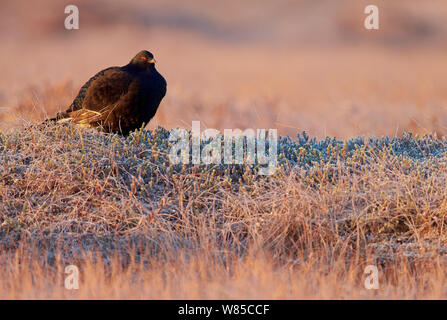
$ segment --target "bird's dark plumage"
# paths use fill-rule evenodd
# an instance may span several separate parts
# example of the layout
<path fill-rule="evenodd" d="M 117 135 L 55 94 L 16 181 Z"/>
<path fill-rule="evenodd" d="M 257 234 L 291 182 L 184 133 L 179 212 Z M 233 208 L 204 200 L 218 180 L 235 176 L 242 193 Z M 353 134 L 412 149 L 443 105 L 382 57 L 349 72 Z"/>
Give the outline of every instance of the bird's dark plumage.
<path fill-rule="evenodd" d="M 52 119 L 59 123 L 70 121 L 84 127 L 98 127 L 105 132 L 127 134 L 149 122 L 155 114 L 160 103 L 166 93 L 166 81 L 155 69 L 155 61 L 153 55 L 147 51 L 141 51 L 126 65 L 122 67 L 110 67 L 99 72 L 85 83 L 70 106 L 66 111 L 58 113 L 56 117 Z"/>

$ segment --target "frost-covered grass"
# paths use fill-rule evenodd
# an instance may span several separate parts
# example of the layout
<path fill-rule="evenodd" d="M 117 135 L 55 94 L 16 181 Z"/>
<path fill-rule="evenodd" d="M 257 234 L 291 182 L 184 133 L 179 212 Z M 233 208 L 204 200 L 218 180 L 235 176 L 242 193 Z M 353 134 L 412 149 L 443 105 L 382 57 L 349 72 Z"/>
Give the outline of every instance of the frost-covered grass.
<path fill-rule="evenodd" d="M 69 126 L 52 126 L 39 129 L 33 128 L 0 134 L 0 240 L 1 246 L 0 297 L 73 297 L 63 286 L 63 267 L 68 264 L 78 265 L 84 278 L 74 297 L 162 298 L 331 298 L 380 297 L 387 298 L 446 297 L 447 293 L 442 286 L 445 276 L 447 190 L 446 185 L 447 141 L 431 136 L 413 136 L 409 133 L 396 137 L 360 137 L 345 141 L 329 138 L 318 140 L 301 133 L 296 138 L 280 137 L 278 144 L 278 169 L 273 176 L 258 176 L 255 167 L 244 165 L 172 165 L 169 159 L 169 131 L 159 128 L 153 131 L 137 131 L 127 138 Z M 369 291 L 363 287 L 363 268 L 371 263 L 381 270 L 381 289 Z"/>

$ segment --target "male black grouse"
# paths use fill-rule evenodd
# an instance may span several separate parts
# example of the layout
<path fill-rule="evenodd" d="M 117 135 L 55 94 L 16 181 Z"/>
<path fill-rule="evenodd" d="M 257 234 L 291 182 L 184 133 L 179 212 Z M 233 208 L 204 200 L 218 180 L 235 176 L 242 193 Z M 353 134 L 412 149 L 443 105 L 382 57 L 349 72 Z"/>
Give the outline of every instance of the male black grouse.
<path fill-rule="evenodd" d="M 154 116 L 161 101 L 166 93 L 167 83 L 155 68 L 155 62 L 153 54 L 144 50 L 136 55 L 128 64 L 122 67 L 110 67 L 99 72 L 83 85 L 74 101 L 66 111 L 58 113 L 56 117 L 50 120 L 60 123 L 70 121 L 84 127 L 91 127 L 98 128 L 103 132 L 127 134 L 136 129 L 141 128 L 143 124 L 147 124 Z"/>

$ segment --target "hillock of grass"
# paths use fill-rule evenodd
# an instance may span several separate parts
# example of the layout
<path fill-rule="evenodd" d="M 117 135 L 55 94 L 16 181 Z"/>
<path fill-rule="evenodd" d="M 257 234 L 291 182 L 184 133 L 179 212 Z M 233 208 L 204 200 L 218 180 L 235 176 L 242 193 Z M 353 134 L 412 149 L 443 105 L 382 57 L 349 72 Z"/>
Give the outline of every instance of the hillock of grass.
<path fill-rule="evenodd" d="M 91 130 L 83 130 L 71 125 L 62 126 L 50 125 L 42 129 L 33 128 L 0 134 L 0 239 L 2 255 L 14 254 L 18 248 L 32 248 L 29 254 L 48 264 L 58 255 L 68 262 L 86 252 L 97 252 L 106 260 L 118 255 L 125 261 L 143 256 L 158 258 L 187 253 L 199 253 L 222 262 L 242 257 L 252 250 L 270 252 L 278 263 L 306 258 L 317 253 L 320 258 L 329 261 L 334 257 L 368 257 L 384 266 L 403 256 L 415 260 L 443 256 L 446 252 L 446 189 L 447 142 L 432 136 L 413 136 L 409 133 L 396 137 L 369 138 L 360 137 L 345 141 L 329 138 L 318 140 L 301 133 L 295 138 L 281 137 L 278 142 L 278 170 L 271 176 L 257 175 L 256 167 L 245 165 L 172 165 L 169 159 L 169 131 L 163 128 L 136 131 L 128 137 L 104 134 Z"/>

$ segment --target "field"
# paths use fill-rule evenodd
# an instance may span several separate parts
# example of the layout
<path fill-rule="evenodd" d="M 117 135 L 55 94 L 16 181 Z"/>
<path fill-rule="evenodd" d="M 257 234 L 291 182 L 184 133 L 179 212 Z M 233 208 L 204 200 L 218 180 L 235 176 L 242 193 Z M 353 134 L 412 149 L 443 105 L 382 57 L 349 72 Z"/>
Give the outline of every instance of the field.
<path fill-rule="evenodd" d="M 63 28 L 64 4 L 47 0 L 38 5 L 9 1 L 0 3 L 0 70 L 0 299 L 104 299 L 233 299 L 355 299 L 447 299 L 446 281 L 447 147 L 447 66 L 445 36 L 447 32 L 446 5 L 439 0 L 424 4 L 418 1 L 376 1 L 381 10 L 381 30 L 367 32 L 363 27 L 363 6 L 356 1 L 276 1 L 230 1 L 220 5 L 202 1 L 152 1 L 144 6 L 137 1 L 77 2 L 80 10 L 80 30 L 67 31 Z M 142 48 L 154 52 L 158 69 L 168 81 L 168 93 L 151 124 L 126 138 L 68 125 L 35 125 L 68 106 L 87 77 L 108 66 L 125 64 Z M 173 165 L 169 159 L 169 130 L 178 127 L 190 129 L 192 121 L 200 121 L 203 128 L 277 129 L 281 136 L 278 142 L 278 170 L 271 176 L 258 175 L 256 165 Z M 65 289 L 65 266 L 76 265 L 80 270 L 79 290 Z M 379 289 L 365 289 L 365 266 L 373 265 L 379 269 Z"/>

